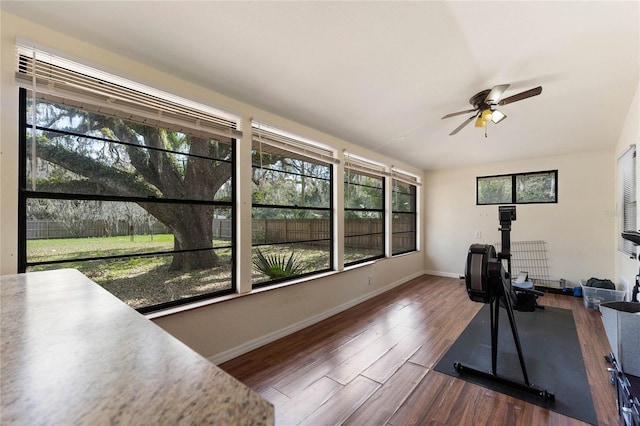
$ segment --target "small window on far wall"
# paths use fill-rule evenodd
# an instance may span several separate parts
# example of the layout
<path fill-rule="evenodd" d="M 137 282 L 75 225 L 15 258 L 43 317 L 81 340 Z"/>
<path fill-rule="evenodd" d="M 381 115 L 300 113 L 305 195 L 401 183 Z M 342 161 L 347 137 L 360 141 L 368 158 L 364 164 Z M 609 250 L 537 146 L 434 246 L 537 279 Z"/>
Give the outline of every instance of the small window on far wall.
<path fill-rule="evenodd" d="M 547 171 L 491 176 L 477 177 L 476 184 L 476 205 L 511 204 L 552 203 L 557 203 L 558 175 L 557 169 L 551 171 Z"/>

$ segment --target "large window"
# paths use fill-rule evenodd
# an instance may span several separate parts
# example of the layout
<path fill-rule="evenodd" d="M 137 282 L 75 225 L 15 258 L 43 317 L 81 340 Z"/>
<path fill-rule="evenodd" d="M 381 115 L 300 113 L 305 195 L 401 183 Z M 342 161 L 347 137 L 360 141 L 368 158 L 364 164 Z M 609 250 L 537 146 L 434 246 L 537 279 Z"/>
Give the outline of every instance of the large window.
<path fill-rule="evenodd" d="M 234 291 L 233 183 L 234 139 L 211 134 L 195 126 L 191 129 L 173 118 L 163 122 L 161 115 L 155 120 L 120 110 L 110 102 L 102 106 L 67 97 L 68 93 L 45 94 L 22 88 L 20 92 L 20 111 L 19 272 L 64 268 L 76 268 L 134 308 L 146 312 Z M 33 72 L 33 60 L 24 57 L 19 72 Z M 72 71 L 44 64 L 37 64 L 42 68 L 73 75 Z M 89 77 L 78 75 L 87 82 Z M 124 94 L 128 89 L 117 88 Z"/>
<path fill-rule="evenodd" d="M 237 116 L 138 84 L 32 48 L 17 46 L 16 80 L 19 86 L 19 133 L 18 272 L 28 272 L 66 268 L 75 268 L 138 311 L 147 313 L 236 292 L 236 280 L 251 272 L 251 286 L 259 287 L 338 269 L 334 263 L 336 244 L 343 244 L 345 266 L 417 250 L 418 244 L 417 194 L 418 178 L 395 171 L 389 179 L 388 166 L 345 154 L 345 168 L 339 169 L 335 149 L 254 121 L 244 135 Z M 240 171 L 245 179 L 236 179 L 236 140 L 251 133 L 251 169 Z M 244 199 L 250 178 L 244 173 L 251 174 L 251 223 L 237 223 L 237 184 Z M 236 232 L 243 236 L 250 225 L 252 238 L 251 257 L 237 260 Z M 344 241 L 333 241 L 338 229 L 333 199 L 344 195 Z M 344 171 L 344 194 L 334 194 L 336 170 Z"/>
<path fill-rule="evenodd" d="M 416 198 L 417 189 L 416 185 L 396 179 L 392 179 L 392 190 L 392 254 L 395 255 L 417 250 L 417 221 Z"/>
<path fill-rule="evenodd" d="M 557 203 L 558 175 L 557 170 L 548 171 L 492 176 L 477 177 L 476 184 L 477 205 L 512 204 L 543 203 Z"/>
<path fill-rule="evenodd" d="M 380 175 L 368 171 L 352 159 L 347 159 L 344 175 L 344 216 L 345 226 L 344 235 L 344 257 L 345 265 L 349 265 L 384 257 L 385 253 L 384 194 L 384 178 Z"/>
<path fill-rule="evenodd" d="M 275 129 L 265 130 L 264 126 L 259 126 L 254 131 L 252 158 L 252 205 L 253 285 L 260 286 L 332 269 L 332 176 L 331 153 L 317 153 L 314 145 L 276 133 Z"/>

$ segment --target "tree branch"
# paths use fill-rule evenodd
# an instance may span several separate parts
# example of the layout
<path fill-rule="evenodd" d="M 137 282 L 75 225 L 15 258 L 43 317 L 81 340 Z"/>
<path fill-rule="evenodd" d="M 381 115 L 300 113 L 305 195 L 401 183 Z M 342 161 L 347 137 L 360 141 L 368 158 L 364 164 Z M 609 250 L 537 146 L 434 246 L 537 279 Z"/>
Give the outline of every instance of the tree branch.
<path fill-rule="evenodd" d="M 88 157 L 69 150 L 57 145 L 49 144 L 43 144 L 38 146 L 38 157 L 57 165 L 78 175 L 88 178 L 93 181 L 96 194 L 107 195 L 124 195 L 145 197 L 152 196 L 157 196 L 158 194 L 142 181 L 132 174 L 121 170 L 110 167 Z"/>

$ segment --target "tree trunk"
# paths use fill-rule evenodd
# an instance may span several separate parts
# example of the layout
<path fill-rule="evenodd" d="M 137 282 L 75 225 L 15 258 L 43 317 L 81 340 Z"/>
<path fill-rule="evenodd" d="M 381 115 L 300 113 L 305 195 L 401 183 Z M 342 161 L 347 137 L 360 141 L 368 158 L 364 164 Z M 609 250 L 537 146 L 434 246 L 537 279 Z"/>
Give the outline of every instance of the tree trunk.
<path fill-rule="evenodd" d="M 217 192 L 231 177 L 231 163 L 206 160 L 231 155 L 231 149 L 225 148 L 219 154 L 220 146 L 212 140 L 188 136 L 181 149 L 188 147 L 189 157 L 185 168 L 179 167 L 167 148 L 166 132 L 158 128 L 88 113 L 82 114 L 71 109 L 66 113 L 71 117 L 84 118 L 77 132 L 108 129 L 121 141 L 129 141 L 129 146 L 114 146 L 104 150 L 95 149 L 94 153 L 77 152 L 70 146 L 60 143 L 41 143 L 37 151 L 39 157 L 87 179 L 71 179 L 50 186 L 67 187 L 72 194 L 86 184 L 85 193 L 92 194 L 157 198 L 160 192 L 162 198 L 201 201 L 214 200 Z M 187 252 L 175 254 L 169 270 L 186 272 L 212 268 L 220 265 L 221 261 L 212 248 L 214 206 L 198 204 L 173 204 L 137 202 L 140 206 L 166 226 L 174 234 L 174 251 L 191 250 Z M 56 133 L 46 134 L 54 142 L 61 137 Z M 122 167 L 121 161 L 127 158 L 130 163 Z M 139 144 L 139 137 L 144 138 L 144 143 Z M 160 150 L 146 149 L 144 147 L 159 148 Z M 130 165 L 136 170 L 128 170 Z"/>
<path fill-rule="evenodd" d="M 174 236 L 174 251 L 199 249 L 185 253 L 180 253 L 174 254 L 172 263 L 170 267 L 170 271 L 186 271 L 207 269 L 219 266 L 221 262 L 215 251 L 211 249 L 213 241 L 213 231 L 212 224 L 214 207 L 194 206 L 182 206 L 177 210 L 180 210 L 176 220 L 164 224 L 170 228 Z"/>

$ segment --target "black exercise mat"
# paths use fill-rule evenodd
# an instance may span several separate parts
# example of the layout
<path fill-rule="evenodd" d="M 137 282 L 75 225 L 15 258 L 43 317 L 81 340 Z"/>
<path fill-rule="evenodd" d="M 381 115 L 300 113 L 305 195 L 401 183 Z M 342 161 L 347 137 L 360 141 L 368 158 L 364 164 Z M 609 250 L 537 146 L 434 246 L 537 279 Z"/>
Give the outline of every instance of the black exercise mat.
<path fill-rule="evenodd" d="M 545 401 L 539 397 L 491 380 L 465 373 L 458 373 L 454 368 L 454 363 L 458 361 L 465 365 L 487 372 L 491 372 L 491 341 L 489 305 L 485 305 L 437 364 L 435 370 L 525 401 L 591 424 L 596 424 L 597 420 L 582 356 L 572 311 L 564 309 L 548 307 L 534 312 L 514 312 L 530 383 L 538 386 L 555 395 L 555 401 Z M 498 345 L 497 374 L 522 382 L 523 378 L 506 311 L 501 308 Z"/>

